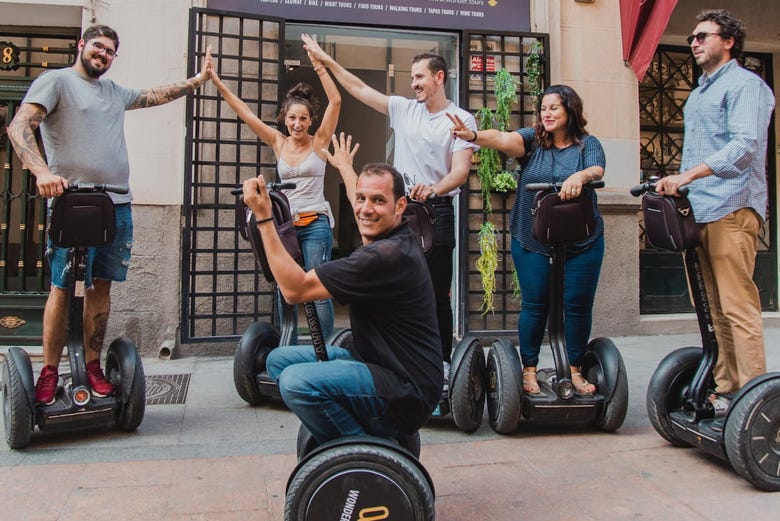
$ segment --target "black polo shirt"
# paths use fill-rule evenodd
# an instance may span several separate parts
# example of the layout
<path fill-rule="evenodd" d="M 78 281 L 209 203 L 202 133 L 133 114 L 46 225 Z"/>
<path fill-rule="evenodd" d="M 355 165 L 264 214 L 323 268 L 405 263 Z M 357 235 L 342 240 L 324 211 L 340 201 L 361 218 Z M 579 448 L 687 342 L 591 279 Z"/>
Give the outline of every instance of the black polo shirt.
<path fill-rule="evenodd" d="M 337 301 L 348 305 L 356 354 L 370 369 L 379 396 L 387 401 L 392 416 L 397 420 L 402 431 L 410 433 L 420 428 L 440 400 L 443 383 L 442 360 L 432 284 L 423 252 L 407 224 L 404 222 L 386 235 L 367 245 L 359 247 L 348 257 L 318 265 L 314 268 L 320 280 Z"/>

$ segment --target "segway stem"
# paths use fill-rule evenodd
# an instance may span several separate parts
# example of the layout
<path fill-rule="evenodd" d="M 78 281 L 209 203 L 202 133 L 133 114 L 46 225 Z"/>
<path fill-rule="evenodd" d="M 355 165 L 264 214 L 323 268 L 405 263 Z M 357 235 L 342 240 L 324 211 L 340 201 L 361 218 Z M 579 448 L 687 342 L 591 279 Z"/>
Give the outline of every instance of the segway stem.
<path fill-rule="evenodd" d="M 718 356 L 718 342 L 716 336 L 702 271 L 701 262 L 697 251 L 694 247 L 684 250 L 684 260 L 687 278 L 696 314 L 703 346 L 702 357 L 690 386 L 686 394 L 684 408 L 694 412 L 692 422 L 696 423 L 702 419 L 712 417 L 712 410 L 707 405 L 707 395 L 709 391 L 709 385 Z M 655 185 L 659 178 L 651 177 L 647 182 L 631 187 L 630 193 L 637 198 L 646 192 L 655 192 Z M 682 196 L 686 196 L 689 191 L 688 186 L 681 186 L 676 191 Z"/>
<path fill-rule="evenodd" d="M 698 421 L 704 417 L 712 415 L 706 406 L 707 396 L 710 378 L 718 358 L 718 345 L 707 295 L 699 255 L 694 247 L 685 251 L 686 272 L 688 277 L 703 346 L 702 360 L 698 366 L 688 394 L 689 406 L 694 410 L 694 421 Z"/>
<path fill-rule="evenodd" d="M 550 305 L 548 315 L 548 326 L 550 343 L 558 382 L 565 380 L 571 380 L 571 371 L 566 346 L 563 303 L 564 299 L 565 260 L 565 244 L 552 246 L 550 281 Z"/>
<path fill-rule="evenodd" d="M 87 385 L 85 351 L 84 347 L 83 312 L 86 286 L 85 285 L 85 278 L 87 251 L 85 248 L 71 248 L 68 253 L 68 259 L 70 266 L 68 273 L 68 287 L 67 291 L 68 311 L 67 336 L 68 359 L 71 372 L 73 387 Z"/>
<path fill-rule="evenodd" d="M 313 346 L 318 361 L 327 361 L 328 357 L 319 319 L 316 312 L 316 305 L 312 302 L 307 302 L 303 304 L 304 310 L 309 328 Z"/>

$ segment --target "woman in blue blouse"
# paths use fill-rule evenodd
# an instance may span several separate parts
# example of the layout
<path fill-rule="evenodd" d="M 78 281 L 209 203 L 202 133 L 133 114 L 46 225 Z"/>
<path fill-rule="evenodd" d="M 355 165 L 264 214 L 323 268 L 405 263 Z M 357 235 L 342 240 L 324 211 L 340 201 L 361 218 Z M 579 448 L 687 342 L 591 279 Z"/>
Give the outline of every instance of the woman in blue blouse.
<path fill-rule="evenodd" d="M 573 89 L 564 85 L 552 85 L 545 90 L 537 109 L 537 120 L 534 127 L 508 132 L 491 129 L 475 132 L 469 129 L 456 117 L 451 117 L 455 136 L 518 158 L 525 158 L 520 181 L 523 186 L 529 183 L 563 182 L 559 197 L 565 200 L 579 196 L 585 183 L 603 178 L 606 157 L 599 140 L 587 133 L 581 98 Z M 531 232 L 531 210 L 534 194 L 519 187 L 511 216 L 511 250 L 522 293 L 522 303 L 518 324 L 521 357 L 523 366 L 523 391 L 537 395 L 540 391 L 536 375 L 539 353 L 545 330 L 549 306 L 550 247 L 535 240 Z M 584 241 L 567 246 L 564 292 L 564 313 L 565 335 L 573 382 L 579 395 L 592 395 L 597 389 L 580 374 L 580 366 L 590 336 L 593 304 L 604 252 L 603 220 L 598 210 L 595 191 L 590 192 L 596 218 L 595 233 Z"/>

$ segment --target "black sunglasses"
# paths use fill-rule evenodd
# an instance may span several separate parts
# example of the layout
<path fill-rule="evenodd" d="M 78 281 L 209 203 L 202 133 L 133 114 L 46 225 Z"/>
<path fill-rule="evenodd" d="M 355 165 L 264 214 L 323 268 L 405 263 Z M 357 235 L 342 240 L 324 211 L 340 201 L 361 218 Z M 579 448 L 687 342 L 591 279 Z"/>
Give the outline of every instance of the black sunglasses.
<path fill-rule="evenodd" d="M 691 45 L 694 39 L 700 44 L 704 43 L 707 37 L 712 36 L 717 36 L 721 33 L 707 32 L 700 32 L 696 34 L 688 36 L 686 40 L 689 46 Z"/>

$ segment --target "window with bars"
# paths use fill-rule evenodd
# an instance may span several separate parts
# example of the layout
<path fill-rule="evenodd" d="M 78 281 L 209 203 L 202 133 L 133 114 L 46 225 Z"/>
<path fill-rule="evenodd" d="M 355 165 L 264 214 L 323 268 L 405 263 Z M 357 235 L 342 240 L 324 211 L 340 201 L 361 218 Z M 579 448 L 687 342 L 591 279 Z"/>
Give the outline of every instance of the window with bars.
<path fill-rule="evenodd" d="M 643 80 L 639 85 L 640 135 L 640 183 L 654 176 L 661 177 L 678 173 L 682 157 L 684 131 L 683 108 L 688 97 L 697 84 L 701 71 L 695 63 L 688 47 L 660 45 Z M 646 240 L 640 212 L 640 312 L 646 314 L 682 312 L 693 312 L 691 304 L 682 260 L 680 255 L 654 249 Z M 776 179 L 774 155 L 770 150 L 767 157 L 767 179 L 770 195 L 764 223 L 760 232 L 754 277 L 760 292 L 762 306 L 765 311 L 777 310 L 776 239 L 772 231 L 772 225 L 775 221 L 775 187 Z M 772 86 L 771 55 L 745 52 L 741 58 L 742 65 L 760 76 Z M 770 143 L 774 143 L 773 125 L 770 125 Z"/>

